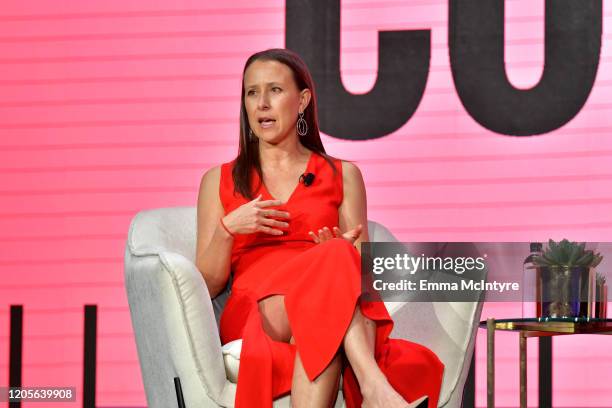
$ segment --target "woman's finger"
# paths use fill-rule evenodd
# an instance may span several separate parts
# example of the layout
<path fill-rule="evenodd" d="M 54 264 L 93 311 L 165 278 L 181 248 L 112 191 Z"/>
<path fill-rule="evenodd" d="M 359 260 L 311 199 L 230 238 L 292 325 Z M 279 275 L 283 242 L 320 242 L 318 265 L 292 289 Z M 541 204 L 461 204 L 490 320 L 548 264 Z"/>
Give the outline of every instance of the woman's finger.
<path fill-rule="evenodd" d="M 279 206 L 283 204 L 284 203 L 280 200 L 265 200 L 263 201 L 259 201 L 257 204 L 260 208 L 274 206 Z"/>
<path fill-rule="evenodd" d="M 260 212 L 263 216 L 268 217 L 291 218 L 289 212 L 285 211 L 275 210 L 263 210 Z"/>
<path fill-rule="evenodd" d="M 280 230 L 276 229 L 263 225 L 259 225 L 257 228 L 257 230 L 268 234 L 275 235 L 283 235 L 284 232 Z"/>
<path fill-rule="evenodd" d="M 323 229 L 323 233 L 326 239 L 327 240 L 334 238 L 330 230 L 326 225 Z"/>
<path fill-rule="evenodd" d="M 316 234 L 314 232 L 310 231 L 308 234 L 312 237 L 313 241 L 318 244 L 320 241 Z"/>
<path fill-rule="evenodd" d="M 334 235 L 337 237 L 340 237 L 342 234 L 341 229 L 340 231 L 339 227 L 336 226 L 334 227 L 333 228 Z"/>
<path fill-rule="evenodd" d="M 273 219 L 269 218 L 262 218 L 260 222 L 265 225 L 282 228 L 288 228 L 289 224 L 286 222 Z"/>

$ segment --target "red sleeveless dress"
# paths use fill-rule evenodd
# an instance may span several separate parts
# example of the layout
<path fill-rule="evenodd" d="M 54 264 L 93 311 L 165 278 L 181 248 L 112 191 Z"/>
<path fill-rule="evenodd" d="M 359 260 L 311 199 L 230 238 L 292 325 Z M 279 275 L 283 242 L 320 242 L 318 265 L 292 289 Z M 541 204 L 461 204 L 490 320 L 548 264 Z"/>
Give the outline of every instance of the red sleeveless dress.
<path fill-rule="evenodd" d="M 231 266 L 234 277 L 231 294 L 222 313 L 220 324 L 222 344 L 241 338 L 242 342 L 235 407 L 270 408 L 274 399 L 290 392 L 296 348 L 299 352 L 308 378 L 312 381 L 324 370 L 337 352 L 354 313 L 354 308 L 358 303 L 363 314 L 376 322 L 375 359 L 393 387 L 409 402 L 423 395 L 429 395 L 429 408 L 437 407 L 444 366 L 433 352 L 421 345 L 409 341 L 388 338 L 394 324 L 382 302 L 362 302 L 359 298 L 361 293 L 360 254 L 351 243 L 341 238 L 335 238 L 316 245 L 307 233 L 327 226 L 331 228 L 338 225 L 338 210 L 343 198 L 342 168 L 340 159 L 332 159 L 337 169 L 336 175 L 325 158 L 313 152 L 310 157 L 306 171 L 316 174 L 312 185 L 298 184 L 286 203 L 278 208 L 290 212 L 289 228 L 281 237 L 262 233 L 236 235 L 232 249 Z M 257 301 L 274 294 L 284 294 L 287 314 L 295 344 L 274 341 L 264 331 Z M 221 165 L 220 197 L 226 214 L 250 200 L 235 192 L 231 171 L 235 161 Z M 345 363 L 342 388 L 347 408 L 361 407 L 362 398 L 357 380 L 350 366 Z M 253 169 L 251 181 L 256 195 L 262 194 L 262 200 L 273 199 Z"/>

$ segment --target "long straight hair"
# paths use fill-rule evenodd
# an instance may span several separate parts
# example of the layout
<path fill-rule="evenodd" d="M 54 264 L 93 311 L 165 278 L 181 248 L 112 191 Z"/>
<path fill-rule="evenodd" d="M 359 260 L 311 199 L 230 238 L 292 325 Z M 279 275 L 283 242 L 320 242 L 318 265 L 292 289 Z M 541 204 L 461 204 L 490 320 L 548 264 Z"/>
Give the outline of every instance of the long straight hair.
<path fill-rule="evenodd" d="M 306 65 L 298 54 L 288 49 L 274 48 L 256 53 L 250 56 L 246 62 L 242 75 L 240 121 L 240 134 L 238 155 L 232 173 L 234 184 L 234 191 L 239 193 L 244 197 L 250 200 L 254 198 L 254 186 L 251 186 L 251 172 L 254 168 L 262 181 L 263 177 L 259 154 L 259 139 L 254 137 L 252 141 L 249 135 L 250 128 L 245 103 L 245 92 L 244 77 L 247 69 L 254 61 L 278 61 L 291 69 L 295 83 L 300 91 L 308 88 L 311 93 L 311 99 L 303 114 L 308 126 L 308 133 L 304 136 L 298 136 L 302 145 L 323 157 L 333 169 L 336 176 L 337 170 L 330 156 L 326 154 L 320 137 L 317 110 L 316 94 L 312 77 Z"/>

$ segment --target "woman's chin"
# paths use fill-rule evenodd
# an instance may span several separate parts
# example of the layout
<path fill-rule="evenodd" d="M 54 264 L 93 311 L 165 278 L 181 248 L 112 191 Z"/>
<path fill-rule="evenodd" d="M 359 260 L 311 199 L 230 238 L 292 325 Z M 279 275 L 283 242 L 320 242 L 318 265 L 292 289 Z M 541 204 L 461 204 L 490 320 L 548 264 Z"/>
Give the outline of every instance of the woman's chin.
<path fill-rule="evenodd" d="M 288 136 L 287 135 L 273 134 L 264 134 L 259 136 L 260 142 L 262 141 L 268 144 L 270 144 L 275 145 L 280 143 L 285 140 Z"/>

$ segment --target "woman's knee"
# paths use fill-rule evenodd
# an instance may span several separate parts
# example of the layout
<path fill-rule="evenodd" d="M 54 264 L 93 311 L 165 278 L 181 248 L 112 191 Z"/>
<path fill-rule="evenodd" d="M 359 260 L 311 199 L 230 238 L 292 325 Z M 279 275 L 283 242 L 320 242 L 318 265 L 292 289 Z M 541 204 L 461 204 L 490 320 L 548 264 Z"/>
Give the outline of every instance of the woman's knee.
<path fill-rule="evenodd" d="M 272 295 L 258 301 L 258 305 L 264 331 L 274 340 L 277 341 L 289 342 L 292 336 L 290 325 L 288 319 L 284 302 L 284 295 Z"/>
<path fill-rule="evenodd" d="M 346 262 L 359 262 L 359 254 L 355 246 L 349 241 L 345 239 L 341 238 L 333 238 L 319 245 L 320 246 L 320 250 L 326 253 L 326 255 L 334 259 L 343 263 Z"/>
<path fill-rule="evenodd" d="M 356 249 L 353 244 L 349 241 L 343 238 L 337 237 L 335 237 L 323 243 L 324 244 L 334 247 L 336 249 L 340 248 L 342 249 L 349 250 L 351 251 Z"/>

